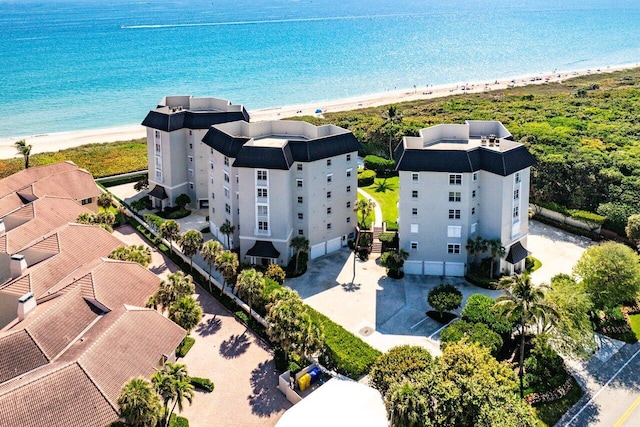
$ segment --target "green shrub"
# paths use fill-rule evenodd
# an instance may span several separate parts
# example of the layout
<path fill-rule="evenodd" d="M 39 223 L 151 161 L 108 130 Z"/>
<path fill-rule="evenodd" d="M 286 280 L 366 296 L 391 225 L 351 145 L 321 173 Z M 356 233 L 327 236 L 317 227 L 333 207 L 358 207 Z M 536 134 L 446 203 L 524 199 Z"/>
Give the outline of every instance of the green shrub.
<path fill-rule="evenodd" d="M 147 213 L 143 217 L 146 223 L 152 228 L 157 231 L 160 227 L 165 221 L 164 219 L 156 215 Z"/>
<path fill-rule="evenodd" d="M 174 413 L 171 417 L 170 423 L 169 426 L 172 427 L 189 427 L 189 422 L 187 418 L 179 416 Z"/>
<path fill-rule="evenodd" d="M 179 219 L 184 218 L 190 215 L 191 211 L 187 208 L 183 209 L 168 208 L 163 211 L 158 212 L 158 216 L 165 219 Z"/>
<path fill-rule="evenodd" d="M 107 177 L 101 179 L 100 183 L 105 187 L 111 187 L 140 181 L 141 178 L 146 178 L 147 173 L 143 173 L 124 177 L 115 177 L 111 178 Z"/>
<path fill-rule="evenodd" d="M 524 378 L 527 388 L 532 392 L 542 392 L 554 389 L 562 384 L 565 380 L 567 375 L 562 358 L 542 340 L 536 340 L 530 356 L 524 360 L 524 365 L 526 374 Z"/>
<path fill-rule="evenodd" d="M 503 335 L 512 333 L 513 325 L 498 315 L 497 311 L 494 307 L 495 302 L 491 297 L 481 294 L 473 294 L 468 299 L 461 313 L 462 320 L 471 323 L 484 323 L 492 330 L 497 333 Z"/>
<path fill-rule="evenodd" d="M 269 265 L 265 273 L 265 277 L 270 279 L 280 284 L 283 284 L 285 279 L 286 275 L 285 271 L 277 264 L 269 264 Z"/>
<path fill-rule="evenodd" d="M 190 384 L 192 385 L 197 389 L 199 389 L 208 392 L 212 392 L 214 389 L 214 383 L 210 380 L 206 378 L 196 377 L 190 377 Z"/>
<path fill-rule="evenodd" d="M 594 228 L 601 226 L 604 222 L 606 218 L 605 216 L 590 212 L 581 210 L 571 209 L 569 211 L 571 218 L 585 223 L 592 226 Z"/>
<path fill-rule="evenodd" d="M 184 339 L 181 343 L 176 350 L 176 356 L 181 358 L 186 356 L 186 355 L 195 343 L 195 338 L 188 336 L 184 338 Z"/>
<path fill-rule="evenodd" d="M 386 233 L 381 233 L 378 238 L 383 243 L 393 243 L 396 237 L 396 233 L 384 232 Z"/>
<path fill-rule="evenodd" d="M 431 290 L 428 294 L 427 301 L 432 308 L 440 314 L 446 311 L 456 310 L 461 304 L 463 297 L 462 292 L 452 285 L 448 284 L 440 284 Z"/>
<path fill-rule="evenodd" d="M 404 378 L 409 376 L 414 373 L 425 371 L 433 364 L 433 358 L 429 352 L 425 348 L 418 346 L 403 345 L 392 348 L 387 352 L 379 356 L 375 361 L 370 372 L 370 384 L 379 391 L 384 396 L 387 392 L 392 384 L 399 382 Z"/>
<path fill-rule="evenodd" d="M 364 165 L 366 169 L 375 171 L 378 176 L 388 176 L 394 172 L 395 166 L 395 161 L 386 159 L 373 155 L 367 155 L 363 160 Z"/>
<path fill-rule="evenodd" d="M 295 361 L 291 360 L 288 365 L 288 370 L 290 371 L 291 375 L 295 375 L 296 374 L 302 369 L 299 364 Z"/>
<path fill-rule="evenodd" d="M 365 170 L 358 172 L 358 175 L 357 179 L 358 183 L 358 187 L 362 187 L 371 185 L 374 183 L 376 176 L 376 172 L 372 170 Z"/>
<path fill-rule="evenodd" d="M 460 320 L 451 324 L 442 331 L 440 337 L 441 348 L 444 350 L 448 344 L 458 342 L 464 338 L 471 342 L 477 343 L 482 346 L 488 349 L 493 356 L 497 355 L 498 351 L 502 348 L 503 342 L 502 338 L 495 332 L 489 329 L 489 327 L 483 323 L 471 323 L 464 320 Z"/>
<path fill-rule="evenodd" d="M 531 202 L 543 208 L 556 212 L 560 213 L 566 216 L 570 216 L 570 213 L 568 209 L 564 206 L 554 202 L 544 201 L 533 201 Z"/>

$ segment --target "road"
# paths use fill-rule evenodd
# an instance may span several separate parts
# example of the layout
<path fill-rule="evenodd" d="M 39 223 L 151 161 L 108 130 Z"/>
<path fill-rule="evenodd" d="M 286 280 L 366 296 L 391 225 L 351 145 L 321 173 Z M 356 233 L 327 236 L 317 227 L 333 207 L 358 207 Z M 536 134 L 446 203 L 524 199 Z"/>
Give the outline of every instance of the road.
<path fill-rule="evenodd" d="M 594 361 L 589 362 L 582 377 L 586 383 L 587 389 L 582 399 L 558 422 L 557 426 L 584 427 L 625 427 L 640 426 L 640 344 L 629 345 L 627 344 L 615 355 L 603 363 Z"/>

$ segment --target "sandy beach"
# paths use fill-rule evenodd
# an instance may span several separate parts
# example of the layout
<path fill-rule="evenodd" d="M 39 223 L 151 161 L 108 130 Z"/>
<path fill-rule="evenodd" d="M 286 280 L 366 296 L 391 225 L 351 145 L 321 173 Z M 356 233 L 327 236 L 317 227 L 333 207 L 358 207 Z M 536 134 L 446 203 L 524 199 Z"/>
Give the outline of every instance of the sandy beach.
<path fill-rule="evenodd" d="M 390 91 L 357 97 L 329 101 L 270 108 L 249 111 L 252 121 L 275 120 L 304 115 L 319 115 L 318 110 L 323 113 L 352 110 L 417 100 L 442 97 L 465 93 L 475 93 L 503 89 L 510 87 L 556 82 L 581 75 L 610 72 L 637 67 L 639 64 L 628 64 L 619 66 L 584 70 L 545 72 L 529 75 L 506 78 L 417 87 L 409 89 Z M 32 154 L 56 151 L 85 144 L 120 141 L 142 138 L 146 136 L 145 128 L 140 125 L 128 125 L 110 128 L 86 130 L 7 138 L 0 138 L 0 158 L 18 157 L 13 143 L 20 139 L 26 139 L 27 143 L 32 145 Z"/>

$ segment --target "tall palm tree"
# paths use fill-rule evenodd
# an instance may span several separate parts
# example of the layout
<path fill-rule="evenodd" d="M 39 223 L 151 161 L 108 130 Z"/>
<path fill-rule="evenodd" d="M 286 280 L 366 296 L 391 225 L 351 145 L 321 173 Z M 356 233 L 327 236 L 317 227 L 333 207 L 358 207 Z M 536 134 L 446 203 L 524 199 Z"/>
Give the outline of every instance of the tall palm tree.
<path fill-rule="evenodd" d="M 498 265 L 500 259 L 505 256 L 506 250 L 504 246 L 502 246 L 500 239 L 492 239 L 487 242 L 488 248 L 490 250 L 492 259 L 490 273 L 490 278 L 493 279 L 494 274 L 495 258 L 498 257 Z"/>
<path fill-rule="evenodd" d="M 137 377 L 130 380 L 125 384 L 117 401 L 120 409 L 119 414 L 125 421 L 128 426 L 139 427 L 155 427 L 157 422 L 160 408 L 160 400 L 151 383 L 143 377 Z"/>
<path fill-rule="evenodd" d="M 221 290 L 221 295 L 227 282 L 230 282 L 236 273 L 239 265 L 239 261 L 236 253 L 229 251 L 223 251 L 216 257 L 215 264 L 217 270 L 220 271 L 223 277 L 223 286 Z"/>
<path fill-rule="evenodd" d="M 465 249 L 474 257 L 474 264 L 478 265 L 478 257 L 481 253 L 485 252 L 488 248 L 487 241 L 479 236 L 476 236 L 476 238 L 472 240 L 473 239 L 468 239 Z"/>
<path fill-rule="evenodd" d="M 394 126 L 402 122 L 402 115 L 398 109 L 396 105 L 390 105 L 383 113 L 383 117 L 386 121 L 387 126 L 389 135 L 389 159 L 393 161 L 393 144 L 392 142 Z"/>
<path fill-rule="evenodd" d="M 299 270 L 299 260 L 300 254 L 304 252 L 308 252 L 310 249 L 309 243 L 310 243 L 308 239 L 303 236 L 296 236 L 291 240 L 290 245 L 295 251 L 296 260 L 295 269 L 295 273 L 297 274 Z"/>
<path fill-rule="evenodd" d="M 189 296 L 185 296 L 172 304 L 169 309 L 169 319 L 185 329 L 189 335 L 191 330 L 198 325 L 203 315 L 203 311 L 199 303 L 190 294 Z"/>
<path fill-rule="evenodd" d="M 263 274 L 252 268 L 251 269 L 243 270 L 238 276 L 235 288 L 237 294 L 243 298 L 247 298 L 250 311 L 250 315 L 252 315 L 252 301 L 264 292 L 265 284 L 265 280 Z"/>
<path fill-rule="evenodd" d="M 227 248 L 230 249 L 230 235 L 232 235 L 235 231 L 236 227 L 234 226 L 227 220 L 225 223 L 220 226 L 220 232 L 222 233 L 226 236 L 227 242 Z"/>
<path fill-rule="evenodd" d="M 191 296 L 195 291 L 195 286 L 193 283 L 191 276 L 185 276 L 181 270 L 177 272 L 169 275 L 167 279 L 162 281 L 156 294 L 155 299 L 156 303 L 162 306 L 163 311 L 170 308 L 175 302 L 186 296 Z"/>
<path fill-rule="evenodd" d="M 25 169 L 29 169 L 30 152 L 31 154 L 32 145 L 28 145 L 24 139 L 17 141 L 14 144 L 17 150 L 17 154 L 21 155 L 24 157 L 24 161 Z"/>
<path fill-rule="evenodd" d="M 179 237 L 180 229 L 180 225 L 174 220 L 169 220 L 162 223 L 159 228 L 158 231 L 161 237 L 168 241 L 170 244 L 170 252 L 173 253 L 172 248 L 172 244 L 173 240 L 175 240 Z"/>
<path fill-rule="evenodd" d="M 203 237 L 200 231 L 194 230 L 188 230 L 180 236 L 179 240 L 179 244 L 183 253 L 190 258 L 190 271 L 193 272 L 193 258 L 198 252 L 202 245 L 203 241 Z"/>
<path fill-rule="evenodd" d="M 177 405 L 179 411 L 182 412 L 184 405 L 184 400 L 188 400 L 190 406 L 194 396 L 194 386 L 190 382 L 188 378 L 183 378 L 178 380 L 177 380 L 174 386 L 174 403 L 169 415 L 167 423 L 167 427 L 169 426 L 171 418 L 173 414 Z"/>
<path fill-rule="evenodd" d="M 527 326 L 539 329 L 555 324 L 558 318 L 558 313 L 545 299 L 545 291 L 548 287 L 544 285 L 535 287 L 532 283 L 528 272 L 504 278 L 500 282 L 501 286 L 505 288 L 505 293 L 498 298 L 495 305 L 500 315 L 505 317 L 509 320 L 518 323 L 520 336 L 519 374 L 520 386 L 520 396 L 524 397 L 524 386 L 523 382 L 524 368 L 525 333 Z"/>
<path fill-rule="evenodd" d="M 375 201 L 367 198 L 357 199 L 354 210 L 360 213 L 362 217 L 361 226 L 362 228 L 366 228 L 366 221 L 371 213 L 375 209 L 376 205 Z"/>
<path fill-rule="evenodd" d="M 189 379 L 186 366 L 182 364 L 167 362 L 161 369 L 154 373 L 151 379 L 153 386 L 157 392 L 162 397 L 164 410 L 162 416 L 162 426 L 168 427 L 176 405 L 182 410 L 184 398 L 191 403 L 193 398 L 193 386 L 189 383 Z M 168 407 L 171 402 L 174 402 L 173 406 L 170 413 Z"/>
<path fill-rule="evenodd" d="M 201 255 L 203 259 L 207 264 L 209 268 L 209 282 L 210 292 L 212 292 L 211 282 L 212 284 L 211 276 L 212 268 L 215 262 L 216 256 L 223 251 L 223 246 L 219 241 L 215 240 L 211 240 L 204 242 L 200 250 Z"/>

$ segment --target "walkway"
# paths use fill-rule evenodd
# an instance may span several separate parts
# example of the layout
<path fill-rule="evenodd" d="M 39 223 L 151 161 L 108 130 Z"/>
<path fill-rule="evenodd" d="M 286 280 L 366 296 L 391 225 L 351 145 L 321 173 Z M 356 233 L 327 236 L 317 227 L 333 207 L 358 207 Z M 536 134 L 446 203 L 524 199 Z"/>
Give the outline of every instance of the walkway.
<path fill-rule="evenodd" d="M 370 200 L 374 201 L 375 205 L 374 212 L 375 216 L 374 225 L 376 227 L 382 227 L 383 218 L 382 211 L 380 207 L 380 204 L 370 195 L 366 192 L 360 188 L 358 188 L 358 193 L 360 194 L 367 199 Z"/>

